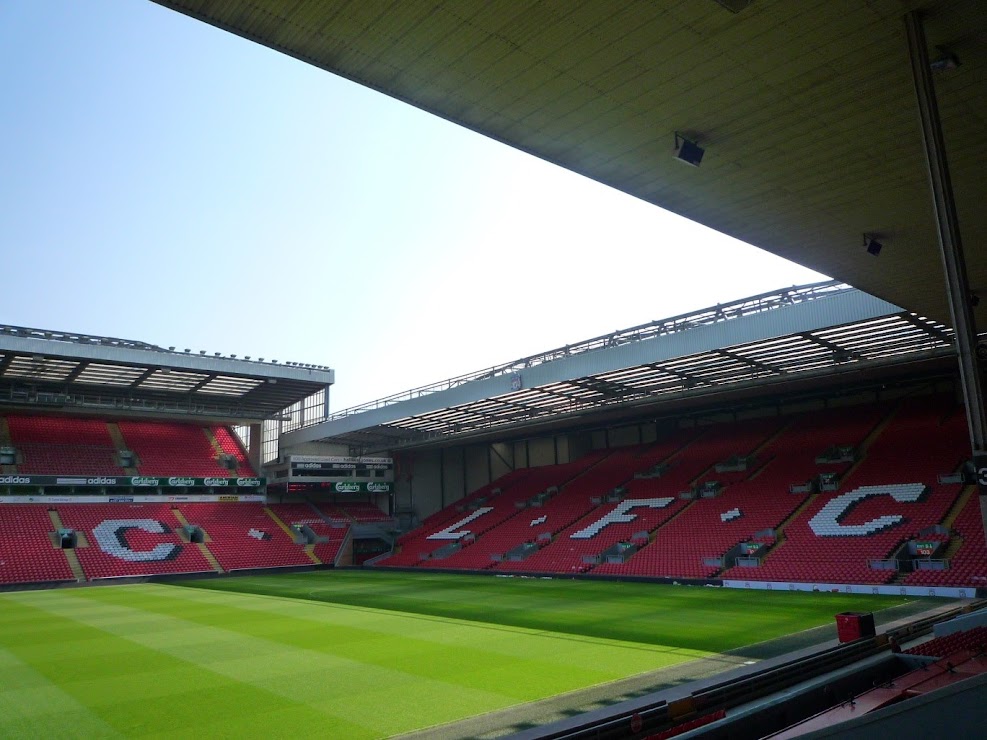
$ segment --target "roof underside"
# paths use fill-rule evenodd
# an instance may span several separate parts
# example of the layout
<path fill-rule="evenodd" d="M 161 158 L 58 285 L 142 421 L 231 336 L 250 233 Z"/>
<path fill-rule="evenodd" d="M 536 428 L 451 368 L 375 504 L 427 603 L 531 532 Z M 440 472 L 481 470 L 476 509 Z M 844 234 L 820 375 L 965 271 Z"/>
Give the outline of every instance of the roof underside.
<path fill-rule="evenodd" d="M 540 424 L 588 424 L 655 413 L 659 409 L 709 404 L 712 400 L 795 390 L 832 387 L 834 383 L 858 383 L 876 377 L 950 367 L 956 363 L 951 331 L 943 324 L 900 309 L 839 284 L 825 283 L 766 294 L 712 309 L 649 324 L 420 389 L 336 414 L 330 420 L 285 436 L 284 447 L 303 441 L 326 440 L 366 451 L 462 441 L 469 437 L 528 433 Z M 853 319 L 833 325 L 832 318 L 851 315 Z M 581 375 L 572 368 L 598 369 Z"/>
<path fill-rule="evenodd" d="M 65 411 L 195 415 L 226 420 L 259 420 L 275 416 L 285 408 L 320 391 L 333 382 L 333 372 L 327 368 L 287 367 L 259 361 L 184 353 L 136 341 L 0 325 L 0 407 L 60 409 Z"/>
<path fill-rule="evenodd" d="M 987 291 L 987 214 L 982 166 L 987 159 L 987 17 L 980 0 L 834 2 L 757 0 L 736 14 L 713 0 L 584 1 L 549 3 L 508 0 L 360 0 L 156 0 L 162 4 L 368 86 L 843 281 L 921 315 L 950 323 L 902 18 L 908 8 L 923 8 L 930 45 L 946 45 L 962 64 L 935 77 L 972 289 Z M 707 152 L 699 170 L 685 166 L 670 157 L 675 131 L 697 139 Z M 876 234 L 885 247 L 876 259 L 863 249 L 862 233 Z M 983 320 L 987 300 L 976 310 Z"/>
<path fill-rule="evenodd" d="M 656 412 L 664 399 L 674 400 L 679 408 L 707 403 L 714 398 L 726 398 L 735 390 L 764 395 L 780 388 L 832 387 L 832 382 L 854 383 L 911 368 L 954 368 L 955 356 L 946 327 L 906 312 L 874 320 L 704 353 L 664 363 L 655 363 L 520 391 L 418 415 L 325 438 L 329 441 L 369 451 L 449 441 L 483 432 L 508 433 L 532 429 L 536 422 L 548 419 L 561 422 L 599 423 L 608 418 L 606 411 L 620 408 L 628 418 Z"/>

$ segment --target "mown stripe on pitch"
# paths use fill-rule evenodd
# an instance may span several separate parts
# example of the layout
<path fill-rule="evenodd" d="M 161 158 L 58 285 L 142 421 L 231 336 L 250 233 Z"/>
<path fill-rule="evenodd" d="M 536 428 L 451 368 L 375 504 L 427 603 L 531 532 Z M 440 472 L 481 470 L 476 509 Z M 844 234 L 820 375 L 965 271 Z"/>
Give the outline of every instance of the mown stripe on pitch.
<path fill-rule="evenodd" d="M 123 737 L 117 730 L 52 681 L 6 648 L 0 647 L 0 736 L 8 739 L 47 737 L 97 737 L 112 738 Z M 0 619 L 0 635 L 13 636 L 4 626 Z"/>
<path fill-rule="evenodd" d="M 840 593 L 813 593 L 700 588 L 600 580 L 504 578 L 458 574 L 393 573 L 378 570 L 332 571 L 181 582 L 183 587 L 274 594 L 285 597 L 470 620 L 602 638 L 613 638 L 645 644 L 670 645 L 715 653 L 832 622 L 832 614 L 844 611 L 877 610 L 907 602 L 910 598 Z"/>
<path fill-rule="evenodd" d="M 710 655 L 705 652 L 512 627 L 418 615 L 404 615 L 358 607 L 347 607 L 250 596 L 236 600 L 238 612 L 260 612 L 260 616 L 239 617 L 234 628 L 259 637 L 289 642 L 298 622 L 332 623 L 333 631 L 322 634 L 317 645 L 301 644 L 364 662 L 371 661 L 442 681 L 450 673 L 461 683 L 473 681 L 472 673 L 481 688 L 491 684 L 485 672 L 505 667 L 516 672 L 531 671 L 545 679 L 546 668 L 562 675 L 562 685 L 555 692 L 616 679 Z M 179 589 L 182 600 L 199 602 L 203 612 L 187 604 L 179 609 L 184 618 L 197 619 L 203 613 L 207 621 L 214 604 L 227 608 L 233 603 L 228 596 L 207 595 L 197 590 Z M 175 614 L 174 587 L 156 587 L 168 590 L 166 599 L 155 607 L 153 598 L 142 598 L 140 608 L 160 608 L 166 614 Z M 523 700 L 532 698 L 531 689 L 525 689 L 515 680 L 503 681 L 511 695 Z M 571 671 L 584 671 L 579 679 Z"/>
<path fill-rule="evenodd" d="M 384 735 L 469 716 L 480 710 L 502 708 L 517 701 L 496 692 L 480 691 L 337 657 L 313 650 L 253 637 L 207 624 L 200 624 L 144 608 L 143 602 L 150 596 L 142 589 L 79 589 L 53 600 L 44 592 L 17 596 L 58 617 L 64 617 L 150 650 L 198 666 L 202 671 L 217 674 L 295 702 L 302 702 L 315 711 L 309 721 L 322 723 L 298 725 L 318 728 L 332 736 L 356 736 L 363 735 L 333 728 L 330 718 L 338 716 L 355 725 L 370 727 L 373 735 Z M 234 608 L 213 616 L 230 625 L 239 617 Z M 126 591 L 139 606 L 113 604 Z M 309 639 L 318 640 L 318 633 L 326 631 L 308 625 Z M 220 703 L 217 711 L 236 712 L 236 703 L 227 706 Z"/>
<path fill-rule="evenodd" d="M 125 609 L 108 605 L 94 611 L 99 605 L 74 595 L 82 591 L 50 591 L 3 594 L 0 608 L 5 614 L 33 612 L 31 622 L 37 625 L 49 624 L 56 639 L 49 643 L 39 639 L 39 630 L 33 630 L 34 640 L 19 646 L 16 631 L 0 632 L 0 645 L 118 733 L 128 736 L 186 736 L 201 723 L 223 728 L 251 728 L 254 734 L 281 734 L 288 728 L 308 727 L 345 737 L 373 737 L 379 734 L 366 726 L 348 721 L 289 696 L 209 669 L 191 656 L 181 656 L 143 643 L 153 641 L 151 634 L 145 642 L 126 633 L 148 626 L 139 613 L 127 614 Z M 67 630 L 79 636 L 76 644 L 62 638 Z M 4 718 L 0 715 L 0 737 L 9 735 Z M 100 732 L 90 733 L 68 732 L 67 736 L 99 736 Z"/>
<path fill-rule="evenodd" d="M 209 604 L 229 604 L 229 594 L 241 594 L 252 597 L 247 601 L 238 602 L 238 608 L 299 618 L 310 614 L 321 620 L 326 603 L 336 609 L 334 621 L 341 624 L 391 632 L 396 635 L 422 637 L 450 644 L 462 643 L 461 634 L 449 626 L 463 628 L 470 640 L 474 630 L 504 634 L 504 647 L 512 654 L 524 655 L 523 649 L 517 648 L 516 637 L 536 635 L 557 640 L 560 646 L 593 645 L 607 651 L 617 649 L 649 656 L 679 656 L 676 662 L 713 655 L 708 651 L 658 644 L 637 642 L 513 625 L 502 625 L 453 617 L 421 613 L 410 613 L 379 608 L 330 602 L 301 600 L 291 597 L 235 591 L 217 591 L 181 588 L 188 594 L 179 598 Z M 157 586 L 164 589 L 174 590 L 176 586 Z M 566 651 L 558 656 L 564 660 Z"/>
<path fill-rule="evenodd" d="M 436 618 L 409 617 L 365 609 L 339 609 L 328 605 L 275 598 L 233 595 L 164 586 L 136 586 L 73 592 L 80 600 L 94 603 L 75 605 L 78 617 L 88 610 L 100 610 L 111 602 L 126 609 L 119 615 L 100 614 L 101 621 L 132 621 L 135 609 L 168 620 L 194 620 L 200 627 L 245 633 L 265 642 L 250 647 L 252 654 L 281 656 L 283 673 L 294 676 L 292 662 L 320 666 L 315 672 L 288 683 L 282 677 L 278 689 L 290 684 L 293 694 L 317 702 L 332 694 L 332 712 L 365 723 L 367 714 L 376 720 L 375 726 L 390 733 L 456 719 L 655 668 L 655 658 L 667 662 L 673 657 L 652 646 L 633 645 L 622 653 L 638 665 L 622 665 L 618 643 L 606 647 L 593 640 L 558 634 L 556 641 L 536 632 Z M 226 656 L 231 661 L 225 668 L 256 681 L 270 681 L 271 660 L 258 665 Z M 412 649 L 422 648 L 418 654 L 404 654 L 403 671 L 391 668 L 396 653 L 409 649 L 409 632 L 427 630 L 429 639 L 411 641 Z M 241 640 L 202 632 L 199 639 L 242 653 Z M 545 656 L 540 660 L 524 659 L 524 654 L 540 646 Z M 496 651 L 482 650 L 476 644 L 492 639 L 498 643 Z M 322 657 L 291 657 L 296 650 L 321 652 Z M 390 699 L 383 717 L 379 699 L 382 690 Z M 156 629 L 161 641 L 169 638 L 150 622 L 141 631 Z M 325 667 L 327 660 L 343 660 L 342 668 Z M 450 643 L 449 660 L 442 660 L 443 643 Z M 179 633 L 178 638 L 188 641 L 188 634 Z"/>

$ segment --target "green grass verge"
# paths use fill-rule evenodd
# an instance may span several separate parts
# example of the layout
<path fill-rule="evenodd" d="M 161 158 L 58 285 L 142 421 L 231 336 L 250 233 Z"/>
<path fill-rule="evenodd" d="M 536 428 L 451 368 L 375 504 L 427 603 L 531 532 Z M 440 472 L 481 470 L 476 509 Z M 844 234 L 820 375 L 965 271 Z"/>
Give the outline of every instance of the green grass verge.
<path fill-rule="evenodd" d="M 772 594 L 638 584 L 465 577 L 424 574 L 325 572 L 308 574 L 220 579 L 185 584 L 68 589 L 0 594 L 0 738 L 67 737 L 270 737 L 302 735 L 348 738 L 383 737 L 450 721 L 661 668 L 832 620 L 832 613 L 852 608 L 871 610 L 900 603 L 900 599 L 821 594 Z"/>

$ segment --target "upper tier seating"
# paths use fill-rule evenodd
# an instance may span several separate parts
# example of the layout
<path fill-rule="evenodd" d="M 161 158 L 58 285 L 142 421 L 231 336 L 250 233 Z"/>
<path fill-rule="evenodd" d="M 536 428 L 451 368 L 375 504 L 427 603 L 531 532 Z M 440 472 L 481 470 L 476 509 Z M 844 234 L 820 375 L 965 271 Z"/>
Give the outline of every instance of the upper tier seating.
<path fill-rule="evenodd" d="M 114 445 L 105 421 L 86 419 L 33 416 L 6 416 L 12 444 L 20 451 L 22 459 L 17 469 L 19 473 L 41 475 L 48 474 L 119 475 L 124 472 L 118 464 Z"/>
<path fill-rule="evenodd" d="M 242 477 L 249 477 L 254 476 L 254 472 L 247 458 L 247 456 L 242 444 L 237 436 L 229 428 L 223 427 L 213 427 L 212 431 L 220 447 L 225 454 L 232 455 L 238 462 L 238 466 L 236 471 L 236 475 Z"/>
<path fill-rule="evenodd" d="M 211 444 L 205 428 L 188 424 L 135 421 L 120 421 L 119 428 L 128 448 L 136 453 L 139 459 L 138 471 L 141 475 L 156 476 L 233 477 L 238 473 L 222 466 L 218 460 L 218 454 Z M 247 475 L 254 475 L 244 459 L 239 467 Z"/>
<path fill-rule="evenodd" d="M 55 531 L 46 507 L 38 505 L 2 504 L 0 508 L 0 584 L 75 581 L 71 568 L 64 552 L 54 546 L 48 534 Z"/>
<path fill-rule="evenodd" d="M 213 571 L 212 567 L 196 546 L 182 541 L 176 531 L 180 524 L 168 504 L 58 504 L 58 511 L 64 526 L 83 532 L 87 541 L 87 547 L 77 547 L 76 552 L 87 578 L 92 579 L 172 573 L 201 572 Z"/>
<path fill-rule="evenodd" d="M 157 422 L 121 421 L 118 425 L 126 447 L 137 454 L 140 462 L 138 473 L 149 476 L 246 477 L 255 475 L 242 446 L 232 431 L 225 427 L 206 428 L 189 424 Z M 106 422 L 101 420 L 65 417 L 11 415 L 6 417 L 11 443 L 21 455 L 16 471 L 21 474 L 59 474 L 120 476 L 126 472 L 119 464 L 118 451 Z M 230 470 L 219 463 L 219 450 L 234 457 L 238 463 L 237 470 Z M 211 444 L 209 434 L 214 436 L 218 449 Z"/>

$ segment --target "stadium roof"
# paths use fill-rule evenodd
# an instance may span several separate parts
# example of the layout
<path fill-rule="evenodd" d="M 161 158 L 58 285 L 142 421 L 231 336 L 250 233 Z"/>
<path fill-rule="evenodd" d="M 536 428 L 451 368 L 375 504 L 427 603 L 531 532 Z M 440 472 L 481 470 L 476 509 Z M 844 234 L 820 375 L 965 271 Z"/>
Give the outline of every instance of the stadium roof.
<path fill-rule="evenodd" d="M 918 366 L 956 365 L 951 330 L 941 323 L 916 315 L 834 280 L 774 292 L 635 327 L 420 388 L 346 410 L 282 437 L 282 448 L 314 440 L 331 441 L 367 451 L 437 443 L 534 429 L 541 422 L 560 424 L 594 423 L 709 401 L 753 393 L 763 395 L 773 388 L 795 389 L 841 382 L 861 383 L 873 374 L 886 378 L 889 373 L 914 372 Z"/>
<path fill-rule="evenodd" d="M 42 407 L 48 410 L 186 414 L 226 420 L 258 420 L 275 416 L 285 408 L 333 384 L 334 372 L 327 367 L 301 364 L 281 365 L 274 361 L 183 351 L 131 340 L 0 325 L 0 407 Z"/>
<path fill-rule="evenodd" d="M 936 72 L 936 89 L 964 239 L 971 290 L 987 291 L 987 198 L 982 168 L 987 158 L 985 75 L 987 71 L 987 17 L 981 0 L 873 0 L 851 4 L 818 0 L 656 0 L 615 3 L 605 0 L 552 3 L 510 0 L 410 0 L 399 2 L 335 0 L 156 0 L 172 8 L 355 81 L 846 282 L 914 312 L 948 324 L 949 319 L 903 18 L 905 11 L 922 8 L 932 58 L 952 52 L 960 62 Z M 707 151 L 699 169 L 684 166 L 670 156 L 676 131 L 696 140 Z M 877 258 L 864 250 L 863 233 L 874 234 L 885 247 Z M 981 325 L 987 317 L 987 300 L 976 309 Z"/>

